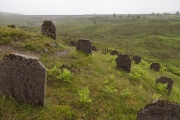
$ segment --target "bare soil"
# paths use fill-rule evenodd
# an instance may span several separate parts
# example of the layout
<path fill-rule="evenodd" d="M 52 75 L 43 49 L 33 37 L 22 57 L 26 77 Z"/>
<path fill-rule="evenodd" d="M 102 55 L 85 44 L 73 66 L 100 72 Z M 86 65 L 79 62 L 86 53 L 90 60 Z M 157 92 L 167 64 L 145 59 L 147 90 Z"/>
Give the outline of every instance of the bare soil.
<path fill-rule="evenodd" d="M 39 58 L 40 56 L 40 54 L 30 51 L 22 50 L 15 48 L 11 47 L 13 46 L 7 45 L 0 45 L 0 55 L 4 56 L 5 54 L 12 53 L 17 53 L 29 56 L 34 57 L 35 57 Z"/>

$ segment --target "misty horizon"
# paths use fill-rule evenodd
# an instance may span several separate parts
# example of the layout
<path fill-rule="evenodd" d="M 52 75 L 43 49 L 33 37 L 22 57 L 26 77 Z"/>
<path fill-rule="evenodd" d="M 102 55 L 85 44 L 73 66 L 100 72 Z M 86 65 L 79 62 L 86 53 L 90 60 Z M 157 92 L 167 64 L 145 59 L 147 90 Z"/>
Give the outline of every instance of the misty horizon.
<path fill-rule="evenodd" d="M 84 0 L 60 0 L 62 1 L 54 0 L 49 1 L 47 0 L 30 0 L 32 1 L 26 0 L 15 0 L 17 1 L 11 0 L 1 0 L 0 3 L 0 11 L 4 12 L 20 14 L 25 15 L 90 15 L 97 14 L 95 15 L 116 14 L 149 14 L 153 13 L 157 14 L 157 13 L 161 14 L 166 13 L 174 13 L 178 11 L 180 11 L 180 1 L 178 0 L 165 0 L 167 1 L 161 0 L 150 0 L 152 1 L 138 0 L 134 1 L 128 0 L 97 0 L 99 1 L 91 0 L 92 1 Z"/>

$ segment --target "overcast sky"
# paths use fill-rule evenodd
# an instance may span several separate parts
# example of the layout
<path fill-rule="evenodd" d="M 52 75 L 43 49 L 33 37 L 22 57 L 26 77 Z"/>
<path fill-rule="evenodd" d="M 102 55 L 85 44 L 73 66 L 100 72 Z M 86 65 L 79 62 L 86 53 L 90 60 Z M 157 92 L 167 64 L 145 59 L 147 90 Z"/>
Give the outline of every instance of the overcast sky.
<path fill-rule="evenodd" d="M 180 0 L 0 0 L 0 11 L 4 12 L 19 13 L 27 15 L 72 15 L 93 14 L 114 14 L 112 13 L 121 14 L 146 14 L 154 12 L 155 13 L 173 12 L 180 11 Z"/>

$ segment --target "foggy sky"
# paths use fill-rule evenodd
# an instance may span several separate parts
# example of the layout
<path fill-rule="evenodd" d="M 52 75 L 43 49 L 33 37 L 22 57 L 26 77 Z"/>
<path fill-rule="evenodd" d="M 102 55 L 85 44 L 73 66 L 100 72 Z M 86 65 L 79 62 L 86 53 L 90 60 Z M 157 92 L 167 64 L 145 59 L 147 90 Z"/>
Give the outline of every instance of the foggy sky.
<path fill-rule="evenodd" d="M 180 0 L 0 0 L 0 11 L 3 12 L 19 13 L 27 15 L 73 15 L 94 14 L 114 14 L 112 13 L 121 14 L 149 14 L 153 12 L 156 13 L 173 12 L 180 11 Z"/>

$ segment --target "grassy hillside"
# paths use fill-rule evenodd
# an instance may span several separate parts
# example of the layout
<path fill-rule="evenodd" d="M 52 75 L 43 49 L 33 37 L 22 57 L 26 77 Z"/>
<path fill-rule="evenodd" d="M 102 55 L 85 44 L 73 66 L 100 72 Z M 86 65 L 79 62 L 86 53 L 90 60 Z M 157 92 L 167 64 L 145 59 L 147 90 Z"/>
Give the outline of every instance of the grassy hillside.
<path fill-rule="evenodd" d="M 58 43 L 55 41 L 49 38 L 38 34 L 26 32 L 19 29 L 10 28 L 6 27 L 0 26 L 0 45 L 9 45 L 15 48 L 27 50 L 32 51 L 39 52 L 39 53 L 44 51 L 45 48 L 52 52 L 62 49 L 62 47 L 59 47 Z M 57 48 L 53 47 L 53 43 L 54 45 L 55 43 Z"/>
<path fill-rule="evenodd" d="M 93 24 L 93 22 L 88 20 L 80 21 L 66 20 L 68 21 L 60 21 L 56 23 L 58 30 L 59 35 L 58 37 L 62 39 L 65 43 L 69 43 L 70 41 L 74 41 L 79 38 L 89 38 L 97 47 L 112 48 L 120 50 L 137 55 L 139 55 L 143 57 L 147 57 L 149 59 L 166 64 L 180 67 L 178 61 L 180 57 L 179 58 L 180 47 L 179 49 L 180 43 L 180 21 L 173 21 L 147 20 L 141 20 L 134 22 L 111 23 L 107 22 L 99 22 L 95 24 Z"/>
<path fill-rule="evenodd" d="M 0 97 L 0 119 L 4 120 L 9 119 L 43 119 L 78 120 L 106 120 L 110 119 L 115 120 L 135 120 L 138 111 L 151 101 L 157 98 L 161 98 L 180 103 L 180 80 L 180 70 L 178 67 L 179 54 L 180 28 L 180 21 L 169 22 L 171 21 L 160 22 L 159 20 L 140 20 L 133 22 L 117 22 L 106 21 L 96 22 L 96 24 L 91 20 L 86 19 L 82 20 L 71 19 L 69 20 L 60 20 L 55 23 L 57 30 L 57 41 L 55 42 L 47 37 L 41 36 L 40 31 L 37 27 L 32 28 L 34 33 L 26 32 L 20 29 L 13 29 L 5 27 L 0 27 L 0 46 L 5 45 L 9 45 L 15 48 L 21 49 L 25 51 L 33 51 L 40 55 L 40 61 L 47 67 L 47 83 L 46 90 L 45 107 L 35 107 L 19 103 L 11 97 L 8 98 L 2 95 Z M 71 40 L 75 41 L 79 38 L 87 38 L 91 39 L 92 43 L 98 47 L 118 49 L 128 53 L 130 52 L 157 61 L 164 64 L 168 64 L 171 68 L 161 67 L 160 73 L 150 70 L 150 63 L 147 63 L 144 59 L 138 66 L 132 61 L 132 68 L 130 74 L 116 69 L 116 65 L 115 60 L 118 56 L 113 56 L 109 54 L 102 54 L 102 52 L 93 52 L 91 56 L 87 56 L 79 52 L 78 53 L 74 47 L 66 46 Z M 165 85 L 155 85 L 155 81 L 160 76 L 164 76 L 172 78 L 174 82 L 170 97 L 166 95 Z M 60 57 L 56 53 L 61 51 L 62 49 L 69 52 Z M 60 47 L 52 47 L 51 43 L 56 43 Z M 45 48 L 49 49 L 49 53 L 42 52 Z M 62 70 L 62 66 L 65 66 Z M 31 31 L 30 29 L 26 31 Z"/>
<path fill-rule="evenodd" d="M 138 111 L 152 100 L 159 97 L 180 103 L 179 77 L 163 70 L 162 68 L 160 72 L 154 72 L 149 69 L 150 64 L 144 61 L 142 61 L 140 65 L 132 64 L 132 69 L 131 73 L 127 73 L 120 71 L 116 69 L 115 59 L 117 56 L 106 55 L 99 53 L 93 52 L 92 56 L 87 57 L 81 53 L 77 52 L 78 51 L 72 49 L 72 52 L 65 57 L 61 58 L 51 58 L 50 55 L 47 55 L 47 62 L 44 62 L 45 66 L 49 66 L 48 71 L 46 91 L 46 105 L 44 108 L 34 107 L 22 104 L 17 103 L 13 98 L 6 98 L 3 96 L 0 97 L 1 105 L 1 115 L 0 113 L 1 119 L 13 118 L 11 119 L 63 119 L 94 119 L 98 120 L 109 119 L 121 119 L 132 120 L 136 118 L 136 114 Z M 165 95 L 165 91 L 162 85 L 159 87 L 155 86 L 155 81 L 160 75 L 170 77 L 174 80 L 174 85 L 170 96 Z M 62 64 L 66 65 L 68 69 L 64 69 L 65 73 L 59 68 Z M 51 61 L 51 66 L 48 65 Z"/>

